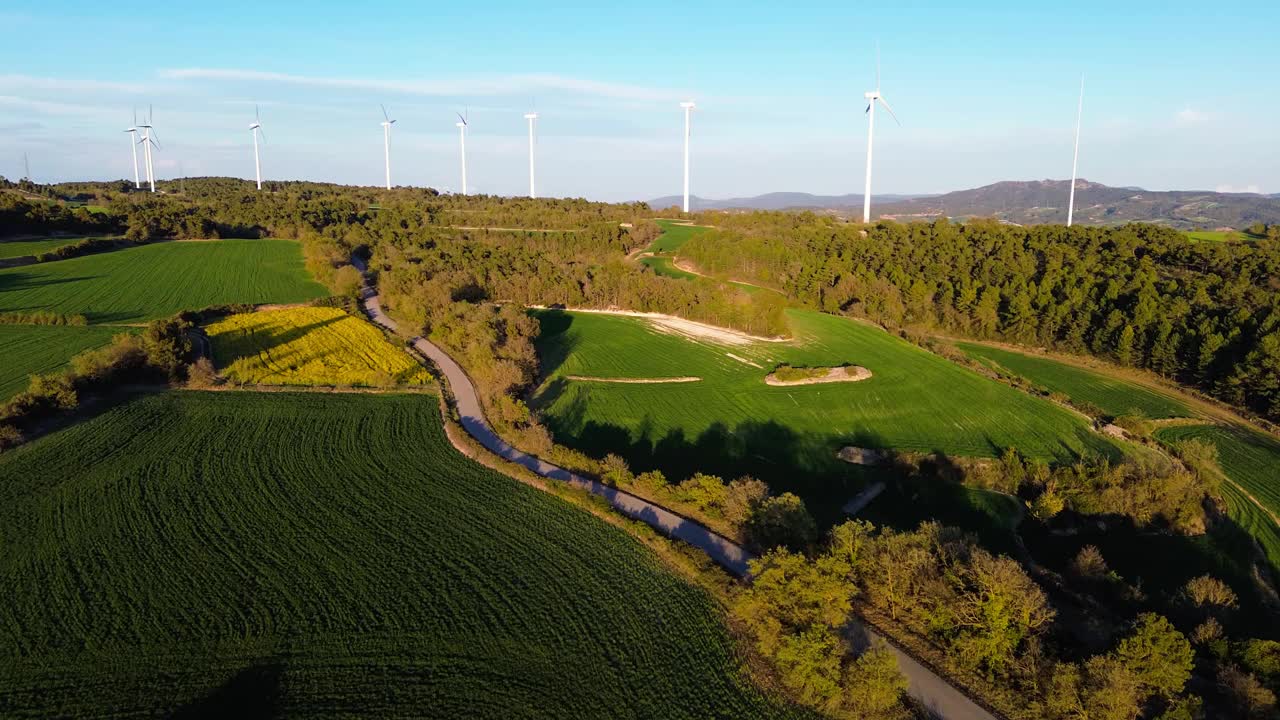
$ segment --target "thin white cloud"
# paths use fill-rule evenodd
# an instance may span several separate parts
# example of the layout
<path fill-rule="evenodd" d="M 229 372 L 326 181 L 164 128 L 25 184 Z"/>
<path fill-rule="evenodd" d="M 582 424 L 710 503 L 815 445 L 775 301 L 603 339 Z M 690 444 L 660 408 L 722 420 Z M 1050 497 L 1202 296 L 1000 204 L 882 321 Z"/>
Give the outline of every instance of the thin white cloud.
<path fill-rule="evenodd" d="M 559 92 L 624 100 L 663 101 L 681 97 L 676 90 L 597 81 L 551 74 L 521 74 L 467 77 L 435 81 L 388 81 L 364 78 L 313 76 L 235 69 L 203 68 L 162 69 L 159 74 L 162 78 L 178 80 L 226 80 L 268 82 L 308 86 L 353 89 L 428 96 L 478 96 L 527 95 L 543 92 Z"/>
<path fill-rule="evenodd" d="M 42 77 L 14 74 L 0 75 L 0 90 L 11 91 L 48 91 L 142 93 L 145 89 L 140 85 L 131 83 L 65 78 Z"/>
<path fill-rule="evenodd" d="M 1189 107 L 1176 112 L 1174 118 L 1174 124 L 1179 127 L 1190 127 L 1204 125 L 1209 121 L 1210 117 L 1208 113 Z"/>
<path fill-rule="evenodd" d="M 45 115 L 55 115 L 76 116 L 95 115 L 104 112 L 103 108 L 83 105 L 39 100 L 9 95 L 0 95 L 0 108 L 7 108 L 32 112 Z"/>

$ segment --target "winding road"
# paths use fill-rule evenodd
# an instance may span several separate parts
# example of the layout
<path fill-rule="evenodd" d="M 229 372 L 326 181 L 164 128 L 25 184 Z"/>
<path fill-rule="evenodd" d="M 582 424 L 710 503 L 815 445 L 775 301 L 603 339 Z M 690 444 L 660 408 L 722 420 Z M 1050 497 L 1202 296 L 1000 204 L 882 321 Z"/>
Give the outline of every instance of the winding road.
<path fill-rule="evenodd" d="M 486 448 L 495 454 L 547 478 L 563 482 L 606 499 L 612 507 L 629 517 L 644 522 L 668 536 L 699 548 L 718 564 L 741 579 L 748 574 L 748 561 L 754 557 L 741 546 L 695 522 L 644 499 L 571 472 L 517 449 L 498 436 L 485 419 L 474 384 L 460 365 L 440 348 L 421 336 L 409 341 L 414 348 L 432 361 L 443 375 L 453 395 L 463 428 Z M 901 670 L 908 680 L 908 693 L 934 716 L 946 720 L 997 720 L 996 716 L 979 706 L 951 684 L 876 632 L 855 619 L 850 624 L 849 633 L 855 645 L 865 645 L 873 640 L 882 640 L 895 655 Z M 360 302 L 368 317 L 377 324 L 393 332 L 398 332 L 398 325 L 384 312 L 378 295 L 366 274 Z M 364 263 L 353 259 L 353 263 L 363 274 L 366 270 Z"/>

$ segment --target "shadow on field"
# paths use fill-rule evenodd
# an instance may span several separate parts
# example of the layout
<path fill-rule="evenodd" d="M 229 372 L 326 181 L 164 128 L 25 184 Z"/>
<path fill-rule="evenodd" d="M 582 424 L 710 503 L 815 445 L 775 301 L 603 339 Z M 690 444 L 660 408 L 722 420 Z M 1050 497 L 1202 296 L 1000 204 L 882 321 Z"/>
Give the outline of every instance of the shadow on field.
<path fill-rule="evenodd" d="M 550 377 L 563 365 L 578 343 L 577 338 L 567 332 L 574 321 L 573 316 L 559 309 L 531 310 L 531 315 L 540 322 L 540 330 L 535 340 L 542 378 Z"/>
<path fill-rule="evenodd" d="M 241 670 L 207 696 L 178 708 L 170 717 L 174 720 L 209 720 L 227 718 L 237 718 L 241 720 L 263 720 L 279 717 L 282 710 L 280 681 L 284 669 L 276 663 L 252 666 Z"/>

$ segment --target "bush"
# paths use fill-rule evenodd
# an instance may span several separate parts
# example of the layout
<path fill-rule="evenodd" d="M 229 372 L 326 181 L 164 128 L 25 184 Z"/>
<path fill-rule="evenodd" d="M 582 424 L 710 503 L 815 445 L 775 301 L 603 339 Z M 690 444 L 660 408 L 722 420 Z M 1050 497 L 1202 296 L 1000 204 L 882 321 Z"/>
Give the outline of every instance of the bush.
<path fill-rule="evenodd" d="M 2 450 L 19 445 L 23 442 L 23 437 L 20 431 L 11 425 L 4 424 L 0 424 L 0 450 Z"/>
<path fill-rule="evenodd" d="M 218 385 L 221 380 L 210 359 L 206 357 L 200 357 L 193 363 L 189 365 L 186 372 L 188 386 L 196 388 L 206 388 Z"/>
<path fill-rule="evenodd" d="M 81 314 L 61 314 L 48 311 L 31 311 L 29 312 L 14 312 L 0 313 L 0 324 L 16 324 L 70 326 L 87 326 L 87 318 Z"/>
<path fill-rule="evenodd" d="M 816 539 L 817 531 L 816 524 L 807 511 L 802 499 L 790 492 L 780 496 L 768 498 L 761 502 L 747 521 L 744 530 L 748 544 L 760 550 L 782 547 L 801 549 L 808 547 Z"/>
<path fill-rule="evenodd" d="M 785 364 L 783 364 L 774 369 L 773 374 L 776 379 L 782 382 L 792 382 L 823 377 L 828 373 L 828 368 L 795 367 Z"/>

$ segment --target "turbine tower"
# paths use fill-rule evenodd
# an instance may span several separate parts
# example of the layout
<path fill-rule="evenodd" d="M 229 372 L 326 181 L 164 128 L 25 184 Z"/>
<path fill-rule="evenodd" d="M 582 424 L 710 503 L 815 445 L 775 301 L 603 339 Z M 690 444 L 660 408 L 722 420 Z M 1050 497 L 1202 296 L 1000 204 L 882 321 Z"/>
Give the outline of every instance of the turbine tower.
<path fill-rule="evenodd" d="M 155 193 L 155 177 L 153 160 L 152 155 L 152 147 L 160 148 L 153 136 L 152 114 L 153 108 L 149 106 L 147 122 L 138 126 L 144 130 L 144 134 L 140 141 L 144 147 L 144 153 L 145 167 L 149 184 L 150 192 Z"/>
<path fill-rule="evenodd" d="M 683 163 L 683 212 L 688 213 L 690 209 L 689 204 L 690 172 L 690 162 L 689 158 L 691 125 L 691 112 L 696 107 L 693 101 L 680 102 L 680 107 L 684 109 L 685 119 Z"/>
<path fill-rule="evenodd" d="M 863 224 L 869 223 L 870 219 L 872 169 L 875 109 L 877 103 L 882 105 L 899 126 L 900 123 L 880 91 L 880 72 L 879 49 L 877 44 L 877 67 L 876 90 L 864 93 L 864 96 L 868 102 L 866 113 L 868 117 L 868 133 L 866 171 L 864 197 Z"/>
<path fill-rule="evenodd" d="M 253 139 L 255 166 L 257 191 L 262 189 L 261 168 L 259 150 L 259 135 L 265 145 L 265 135 L 263 134 L 258 107 L 255 103 L 255 121 L 249 126 Z"/>
<path fill-rule="evenodd" d="M 1072 176 L 1069 197 L 1069 203 L 1067 223 L 1067 227 L 1071 227 L 1073 220 L 1074 200 L 1076 185 L 1080 131 L 1082 113 L 1084 82 L 1084 77 L 1082 73 L 1078 105 L 1077 120 L 1075 134 Z"/>
<path fill-rule="evenodd" d="M 28 154 L 24 151 L 24 180 L 29 181 L 31 180 L 29 166 L 29 161 Z"/>
<path fill-rule="evenodd" d="M 380 106 L 384 115 L 384 122 L 381 124 L 384 130 L 384 149 L 385 177 L 386 189 L 391 190 L 391 184 L 389 150 L 391 127 L 397 120 L 390 119 L 386 111 L 385 106 Z"/>
<path fill-rule="evenodd" d="M 536 198 L 535 183 L 535 125 L 538 116 L 536 112 L 525 113 L 524 117 L 528 122 L 529 152 L 529 198 Z"/>
<path fill-rule="evenodd" d="M 468 125 L 467 118 L 462 114 L 457 114 L 459 118 L 459 122 L 455 124 L 460 130 L 461 170 L 462 192 L 463 196 L 468 195 L 467 182 L 466 143 L 466 137 Z"/>
<path fill-rule="evenodd" d="M 130 140 L 133 168 L 133 172 L 135 180 L 135 189 L 140 189 L 139 173 L 138 168 L 138 163 L 136 150 L 138 129 L 135 108 L 134 115 L 133 125 L 124 131 L 131 135 Z"/>

